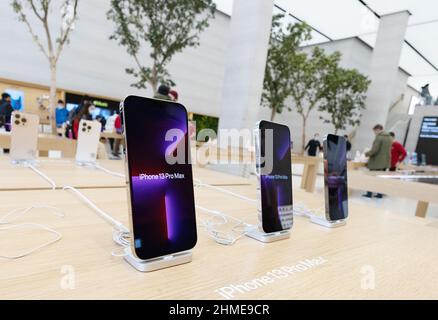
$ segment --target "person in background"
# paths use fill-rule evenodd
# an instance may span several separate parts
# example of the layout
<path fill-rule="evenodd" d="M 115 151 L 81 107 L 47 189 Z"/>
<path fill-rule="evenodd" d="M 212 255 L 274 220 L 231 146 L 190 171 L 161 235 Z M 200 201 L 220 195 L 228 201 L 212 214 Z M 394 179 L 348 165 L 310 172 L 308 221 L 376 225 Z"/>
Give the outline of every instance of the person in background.
<path fill-rule="evenodd" d="M 407 151 L 405 149 L 402 144 L 395 139 L 395 132 L 391 132 L 389 133 L 392 138 L 391 157 L 391 162 L 390 171 L 396 171 L 398 166 L 403 162 L 407 155 Z"/>
<path fill-rule="evenodd" d="M 11 96 L 7 93 L 2 93 L 0 105 L 0 128 L 4 127 L 8 133 L 11 129 L 11 116 L 14 109 L 13 108 L 11 102 Z M 3 149 L 4 154 L 5 153 L 9 153 L 9 149 Z"/>
<path fill-rule="evenodd" d="M 169 95 L 170 99 L 174 102 L 178 102 L 178 92 L 174 90 L 170 90 Z"/>
<path fill-rule="evenodd" d="M 107 121 L 104 116 L 103 116 L 100 114 L 96 116 L 96 120 L 100 122 L 101 124 L 101 131 L 102 133 L 105 129 L 105 128 Z"/>
<path fill-rule="evenodd" d="M 13 108 L 11 102 L 11 96 L 7 93 L 2 93 L 1 97 L 0 108 L 0 127 L 4 126 L 6 131 L 10 131 L 11 115 L 14 109 Z"/>
<path fill-rule="evenodd" d="M 346 144 L 347 152 L 350 152 L 352 148 L 352 145 L 350 141 L 349 142 L 349 137 L 348 135 L 344 135 L 345 141 L 346 139 Z"/>
<path fill-rule="evenodd" d="M 75 116 L 73 119 L 72 123 L 73 131 L 73 139 L 77 139 L 78 136 L 79 124 L 81 120 L 93 120 L 92 115 L 93 111 L 95 110 L 95 106 L 90 102 L 86 102 L 81 109 Z"/>
<path fill-rule="evenodd" d="M 115 118 L 114 127 L 116 133 L 121 134 L 123 133 L 122 119 L 120 114 L 117 114 L 117 117 Z M 114 139 L 114 144 L 112 149 L 112 153 L 115 158 L 120 158 L 119 154 L 120 142 L 121 144 L 121 139 Z"/>
<path fill-rule="evenodd" d="M 106 120 L 105 131 L 105 132 L 114 133 L 115 131 L 115 122 L 118 116 L 119 112 L 120 111 L 114 110 L 111 116 Z M 111 151 L 114 155 L 114 143 L 115 139 L 113 138 L 109 138 L 108 140 L 110 145 Z"/>
<path fill-rule="evenodd" d="M 160 85 L 157 92 L 156 92 L 153 97 L 156 99 L 167 100 L 169 100 L 170 102 L 171 98 L 169 96 L 170 89 L 167 85 L 161 84 L 163 85 Z"/>
<path fill-rule="evenodd" d="M 67 109 L 63 100 L 58 100 L 57 106 L 56 109 L 56 124 L 57 128 L 61 128 L 65 122 L 66 123 L 68 121 L 69 113 Z"/>
<path fill-rule="evenodd" d="M 310 140 L 307 144 L 305 148 L 307 151 L 308 156 L 315 156 L 317 155 L 317 151 L 322 151 L 322 147 L 320 142 L 319 139 L 319 135 L 317 132 L 314 136 L 314 138 Z"/>
<path fill-rule="evenodd" d="M 371 150 L 364 154 L 369 158 L 367 166 L 370 171 L 385 171 L 390 168 L 391 162 L 391 149 L 393 140 L 389 133 L 385 132 L 383 126 L 378 124 L 373 127 L 373 129 L 375 136 Z M 362 196 L 370 198 L 374 195 L 369 191 Z M 384 195 L 378 193 L 375 198 L 382 198 Z"/>

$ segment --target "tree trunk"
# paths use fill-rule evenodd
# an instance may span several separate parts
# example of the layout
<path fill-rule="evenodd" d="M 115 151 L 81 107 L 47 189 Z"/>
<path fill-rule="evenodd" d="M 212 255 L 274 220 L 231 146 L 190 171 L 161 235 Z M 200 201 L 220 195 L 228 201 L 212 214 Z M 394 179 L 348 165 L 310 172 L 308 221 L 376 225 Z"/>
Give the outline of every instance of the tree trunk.
<path fill-rule="evenodd" d="M 306 126 L 307 118 L 304 116 L 302 116 L 302 141 L 301 154 L 304 154 L 305 150 L 306 142 Z"/>
<path fill-rule="evenodd" d="M 157 93 L 158 87 L 157 73 L 155 65 L 155 62 L 152 68 L 150 83 L 153 91 L 154 96 Z"/>
<path fill-rule="evenodd" d="M 57 85 L 56 72 L 57 74 L 56 66 L 56 62 L 51 61 L 50 64 L 50 86 L 49 103 L 48 105 L 50 117 L 50 121 L 52 130 L 52 134 L 57 135 L 56 120 L 56 112 L 57 94 L 56 89 Z"/>
<path fill-rule="evenodd" d="M 276 107 L 274 106 L 272 106 L 272 108 L 270 120 L 273 122 L 276 114 Z"/>

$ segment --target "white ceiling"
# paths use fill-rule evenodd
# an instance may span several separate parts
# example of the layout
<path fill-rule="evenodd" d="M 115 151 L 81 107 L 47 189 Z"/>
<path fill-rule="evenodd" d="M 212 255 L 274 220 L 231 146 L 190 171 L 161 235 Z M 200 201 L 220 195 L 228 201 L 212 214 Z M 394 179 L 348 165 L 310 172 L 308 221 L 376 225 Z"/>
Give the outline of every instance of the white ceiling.
<path fill-rule="evenodd" d="M 358 36 L 371 45 L 374 46 L 379 19 L 357 0 L 275 0 L 275 4 L 281 7 L 300 19 L 306 22 L 326 35 L 333 39 L 340 39 L 354 36 Z M 386 14 L 403 10 L 408 10 L 412 13 L 405 39 L 408 41 L 430 61 L 438 68 L 438 19 L 438 0 L 364 0 L 368 6 L 380 15 Z M 409 47 L 406 43 L 403 48 L 400 66 L 413 75 L 408 82 L 417 89 L 429 82 L 432 95 L 438 96 L 438 72 Z M 219 9 L 231 15 L 233 0 L 215 0 Z M 329 40 L 315 31 L 311 43 L 319 43 Z M 290 18 L 291 23 L 294 18 Z"/>

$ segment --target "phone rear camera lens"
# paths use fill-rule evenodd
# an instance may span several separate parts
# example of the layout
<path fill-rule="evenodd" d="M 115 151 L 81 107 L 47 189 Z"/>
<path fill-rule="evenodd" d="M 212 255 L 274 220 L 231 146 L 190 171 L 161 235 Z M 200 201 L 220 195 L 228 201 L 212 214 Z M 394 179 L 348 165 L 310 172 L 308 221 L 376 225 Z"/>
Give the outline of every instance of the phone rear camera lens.
<path fill-rule="evenodd" d="M 22 120 L 20 120 L 24 123 L 28 121 L 27 120 L 26 118 L 22 118 Z"/>
<path fill-rule="evenodd" d="M 91 126 L 86 127 L 89 129 L 87 130 L 91 130 Z"/>
<path fill-rule="evenodd" d="M 86 129 L 84 128 L 81 130 L 84 132 L 86 132 Z"/>
<path fill-rule="evenodd" d="M 20 117 L 20 115 L 19 114 L 15 114 L 15 118 L 19 119 Z"/>
<path fill-rule="evenodd" d="M 15 123 L 17 125 L 21 124 L 20 123 L 20 121 L 16 120 Z"/>

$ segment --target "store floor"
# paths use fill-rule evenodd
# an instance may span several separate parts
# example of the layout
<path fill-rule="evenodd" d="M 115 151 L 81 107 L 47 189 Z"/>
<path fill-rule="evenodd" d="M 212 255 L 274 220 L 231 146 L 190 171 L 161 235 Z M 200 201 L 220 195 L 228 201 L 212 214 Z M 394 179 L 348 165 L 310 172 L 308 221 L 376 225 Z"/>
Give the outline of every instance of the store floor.
<path fill-rule="evenodd" d="M 370 199 L 362 197 L 363 192 L 358 190 L 354 190 L 350 196 L 349 200 L 354 203 L 363 204 L 385 210 L 389 212 L 395 213 L 408 216 L 414 216 L 417 204 L 417 201 L 412 200 L 404 198 L 400 198 L 391 196 L 386 196 L 382 199 L 378 199 L 374 198 Z M 434 218 L 438 219 L 438 204 L 430 204 L 427 213 L 427 218 Z M 324 183 L 323 176 L 318 175 L 316 185 L 315 193 L 321 194 L 323 197 L 324 187 Z M 293 182 L 294 184 L 294 188 L 300 188 L 301 176 L 294 176 Z"/>

